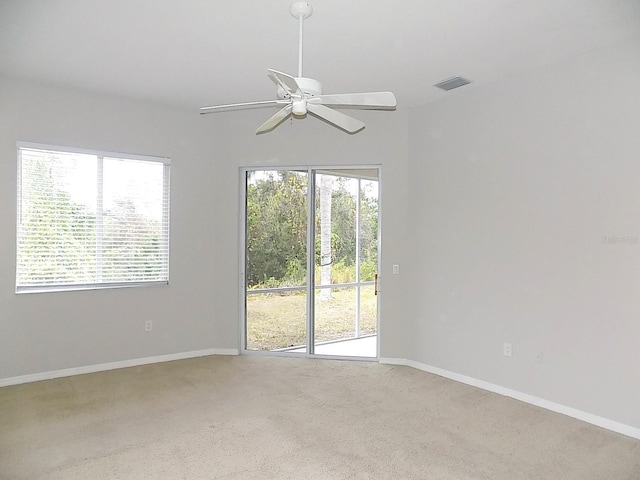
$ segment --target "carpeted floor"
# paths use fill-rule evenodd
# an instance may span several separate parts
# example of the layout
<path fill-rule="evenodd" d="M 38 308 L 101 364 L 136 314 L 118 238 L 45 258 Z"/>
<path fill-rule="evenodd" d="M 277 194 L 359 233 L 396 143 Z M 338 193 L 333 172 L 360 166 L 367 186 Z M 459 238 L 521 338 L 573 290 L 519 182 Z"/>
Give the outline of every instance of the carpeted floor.
<path fill-rule="evenodd" d="M 514 480 L 521 479 L 596 480 L 640 480 L 640 442 L 542 409 L 417 370 L 374 363 L 242 356 L 199 358 L 0 388 L 0 479 L 40 480 L 67 479 L 207 479 L 343 479 Z"/>

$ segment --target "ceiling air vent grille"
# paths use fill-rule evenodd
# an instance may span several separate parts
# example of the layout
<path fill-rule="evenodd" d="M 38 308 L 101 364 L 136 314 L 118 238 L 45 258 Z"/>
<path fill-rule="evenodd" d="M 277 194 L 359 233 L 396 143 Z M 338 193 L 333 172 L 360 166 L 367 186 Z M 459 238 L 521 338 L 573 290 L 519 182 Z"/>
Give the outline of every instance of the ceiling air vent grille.
<path fill-rule="evenodd" d="M 434 86 L 443 90 L 448 91 L 471 83 L 471 81 L 467 79 L 463 78 L 459 76 L 456 76 L 449 78 L 438 83 L 434 85 Z"/>

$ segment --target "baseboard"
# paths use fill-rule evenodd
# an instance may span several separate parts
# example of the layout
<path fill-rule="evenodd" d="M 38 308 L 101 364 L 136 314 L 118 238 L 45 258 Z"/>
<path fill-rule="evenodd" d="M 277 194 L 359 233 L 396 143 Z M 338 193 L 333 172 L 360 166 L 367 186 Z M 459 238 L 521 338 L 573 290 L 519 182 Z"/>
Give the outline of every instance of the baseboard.
<path fill-rule="evenodd" d="M 0 379 L 0 387 L 15 385 L 39 381 L 110 370 L 151 364 L 199 357 L 213 355 L 240 355 L 237 349 L 215 349 L 210 349 L 177 353 L 158 356 L 134 359 L 115 362 L 92 365 L 45 372 L 20 376 Z"/>
<path fill-rule="evenodd" d="M 384 364 L 408 366 L 414 368 L 472 386 L 496 393 L 505 396 L 558 413 L 583 421 L 602 428 L 640 440 L 640 429 L 569 407 L 534 396 L 453 372 L 411 360 L 394 358 L 380 358 L 379 363 Z"/>

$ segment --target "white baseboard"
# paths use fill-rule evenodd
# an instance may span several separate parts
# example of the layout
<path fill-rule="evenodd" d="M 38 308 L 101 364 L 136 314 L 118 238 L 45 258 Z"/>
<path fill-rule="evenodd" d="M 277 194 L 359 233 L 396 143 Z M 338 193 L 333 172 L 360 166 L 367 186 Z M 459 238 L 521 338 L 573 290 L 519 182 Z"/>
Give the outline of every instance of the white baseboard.
<path fill-rule="evenodd" d="M 637 428 L 553 402 L 528 394 L 520 392 L 487 382 L 477 379 L 411 360 L 395 358 L 380 358 L 379 363 L 383 364 L 407 366 L 450 379 L 462 383 L 505 396 L 558 413 L 595 425 L 602 428 L 640 440 L 640 428 Z"/>
<path fill-rule="evenodd" d="M 142 358 L 78 367 L 13 377 L 0 379 L 0 387 L 15 385 L 70 376 L 111 370 L 144 365 L 199 357 L 213 355 L 239 355 L 238 349 L 218 349 L 214 348 L 212 349 L 184 352 L 151 357 Z"/>

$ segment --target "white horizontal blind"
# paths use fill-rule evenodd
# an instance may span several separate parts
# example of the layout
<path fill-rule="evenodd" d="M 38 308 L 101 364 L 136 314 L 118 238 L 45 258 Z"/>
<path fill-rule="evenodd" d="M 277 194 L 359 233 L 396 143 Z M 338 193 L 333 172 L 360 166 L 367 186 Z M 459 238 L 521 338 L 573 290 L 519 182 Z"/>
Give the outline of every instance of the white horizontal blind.
<path fill-rule="evenodd" d="M 95 152 L 64 151 L 55 147 L 19 146 L 16 291 L 60 290 L 168 283 L 169 239 L 169 160 L 160 158 L 106 154 Z"/>

